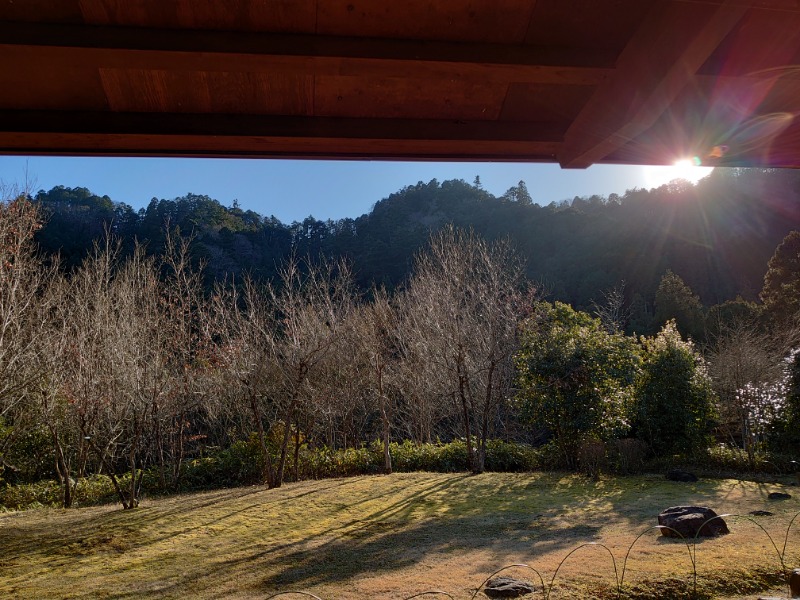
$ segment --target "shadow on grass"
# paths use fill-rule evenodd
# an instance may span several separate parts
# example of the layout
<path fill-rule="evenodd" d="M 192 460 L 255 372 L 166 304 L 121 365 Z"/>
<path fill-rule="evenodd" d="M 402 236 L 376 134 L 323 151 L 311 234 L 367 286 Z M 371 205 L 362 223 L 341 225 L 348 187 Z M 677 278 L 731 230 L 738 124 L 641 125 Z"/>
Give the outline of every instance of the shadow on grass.
<path fill-rule="evenodd" d="M 210 583 L 225 578 L 229 573 L 262 571 L 271 573 L 261 579 L 260 586 L 263 591 L 307 587 L 344 582 L 361 576 L 388 573 L 414 566 L 429 557 L 479 550 L 498 555 L 509 553 L 529 554 L 534 537 L 550 551 L 565 551 L 580 542 L 596 540 L 599 536 L 601 527 L 579 523 L 553 528 L 544 514 L 524 515 L 519 512 L 519 485 L 503 485 L 488 478 L 483 483 L 464 474 L 422 483 L 403 497 L 377 509 L 360 513 L 358 518 L 339 521 L 334 526 L 296 542 L 271 544 L 266 548 L 252 547 L 235 558 L 216 562 L 193 574 L 189 579 L 202 588 L 204 579 Z M 364 500 L 347 503 L 348 509 L 357 511 Z M 176 582 L 171 588 L 177 592 L 184 582 Z M 438 495 L 441 502 L 429 502 Z M 491 512 L 487 513 L 487 500 L 491 506 Z"/>
<path fill-rule="evenodd" d="M 308 495 L 316 494 L 344 485 L 346 480 L 334 480 L 305 491 L 299 490 L 279 498 L 270 498 L 268 491 L 262 487 L 230 489 L 187 496 L 177 496 L 160 501 L 157 507 L 145 506 L 132 510 L 109 507 L 72 510 L 51 509 L 51 513 L 70 515 L 68 531 L 53 528 L 48 521 L 17 524 L 11 518 L 3 529 L 4 536 L 0 536 L 0 554 L 6 558 L 35 555 L 41 560 L 60 562 L 76 555 L 84 555 L 108 545 L 121 552 L 142 545 L 152 545 L 173 537 L 205 528 L 247 511 L 297 501 Z M 214 518 L 203 520 L 198 524 L 179 527 L 189 515 L 212 513 Z M 227 507 L 233 501 L 239 502 L 252 497 L 252 503 L 220 513 L 217 509 Z M 156 528 L 165 524 L 163 533 L 144 532 L 147 527 Z M 18 518 L 25 513 L 17 513 Z"/>
<path fill-rule="evenodd" d="M 682 496 L 698 499 L 724 496 L 718 486 L 707 484 L 689 486 L 639 478 L 592 481 L 569 475 L 498 476 L 493 474 L 473 477 L 465 474 L 427 476 L 422 475 L 360 478 L 293 484 L 277 491 L 260 488 L 232 489 L 164 499 L 134 511 L 105 508 L 55 512 L 68 529 L 59 530 L 41 513 L 29 522 L 21 516 L 0 521 L 0 577 L 5 576 L 3 565 L 19 559 L 69 571 L 74 560 L 85 557 L 99 564 L 107 557 L 137 549 L 149 553 L 148 560 L 177 559 L 180 565 L 155 573 L 142 566 L 141 585 L 136 589 L 113 589 L 116 598 L 183 597 L 188 589 L 216 591 L 238 586 L 261 593 L 334 584 L 404 570 L 426 561 L 478 550 L 490 556 L 518 559 L 545 552 L 565 554 L 581 543 L 599 541 L 604 528 L 611 522 L 626 528 L 633 535 L 646 523 L 654 522 L 659 504 Z M 101 566 L 93 566 L 100 587 L 107 589 L 121 581 Z M 180 561 L 181 551 L 201 548 L 208 553 L 200 560 Z M 211 527 L 220 538 L 202 537 Z M 27 576 L 22 572 L 13 574 L 20 582 Z M 472 565 L 476 573 L 483 573 L 481 565 Z"/>

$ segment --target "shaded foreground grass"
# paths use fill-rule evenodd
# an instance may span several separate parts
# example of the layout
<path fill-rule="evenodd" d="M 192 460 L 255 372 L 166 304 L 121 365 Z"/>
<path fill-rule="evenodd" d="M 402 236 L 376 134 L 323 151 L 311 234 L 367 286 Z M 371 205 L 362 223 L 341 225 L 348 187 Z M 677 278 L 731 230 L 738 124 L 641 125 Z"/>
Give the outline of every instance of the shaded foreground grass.
<path fill-rule="evenodd" d="M 185 495 L 144 502 L 139 509 L 125 512 L 112 505 L 70 511 L 50 509 L 0 515 L 0 598 L 265 598 L 277 591 L 305 589 L 326 599 L 403 598 L 428 589 L 443 589 L 459 599 L 468 597 L 487 576 L 504 565 L 521 562 L 537 567 L 548 583 L 562 558 L 583 542 L 600 542 L 609 547 L 620 563 L 635 536 L 655 523 L 659 510 L 677 504 L 704 504 L 721 513 L 745 514 L 753 510 L 770 510 L 774 516 L 756 518 L 781 547 L 788 522 L 800 509 L 797 497 L 778 503 L 766 501 L 769 491 L 783 491 L 783 485 L 712 479 L 694 484 L 672 483 L 658 476 L 611 478 L 593 482 L 579 476 L 556 474 L 486 474 L 482 475 L 413 473 L 288 484 L 279 490 L 254 487 Z M 697 549 L 698 571 L 706 597 L 731 595 L 731 582 L 742 581 L 742 593 L 777 581 L 778 559 L 766 535 L 750 520 L 728 520 L 732 535 L 700 542 Z M 635 544 L 624 582 L 642 598 L 678 597 L 692 577 L 686 545 L 661 538 L 655 530 Z M 607 552 L 594 545 L 576 553 L 561 568 L 552 597 L 609 597 L 615 574 Z M 800 567 L 800 522 L 789 537 L 788 566 Z M 676 593 L 663 595 L 664 585 Z"/>

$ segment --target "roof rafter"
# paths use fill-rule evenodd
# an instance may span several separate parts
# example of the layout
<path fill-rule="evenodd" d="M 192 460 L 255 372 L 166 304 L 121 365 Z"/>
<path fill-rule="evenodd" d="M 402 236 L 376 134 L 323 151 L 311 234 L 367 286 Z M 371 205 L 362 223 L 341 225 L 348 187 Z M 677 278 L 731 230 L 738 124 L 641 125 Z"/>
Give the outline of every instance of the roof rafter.
<path fill-rule="evenodd" d="M 709 5 L 706 17 L 697 11 L 698 5 L 661 1 L 653 9 L 620 55 L 614 75 L 598 87 L 595 93 L 569 128 L 559 155 L 559 163 L 566 168 L 585 168 L 601 160 L 652 126 L 686 85 L 691 82 L 697 71 L 748 11 L 751 4 L 740 0 L 725 0 L 717 6 Z M 673 39 L 680 36 L 684 41 Z M 634 87 L 631 81 L 639 83 Z"/>
<path fill-rule="evenodd" d="M 202 156 L 247 156 L 251 155 L 398 158 L 452 156 L 452 140 L 465 142 L 462 159 L 552 160 L 565 127 L 550 123 L 476 121 L 472 122 L 420 119 L 323 118 L 262 115 L 206 115 L 190 114 L 34 111 L 0 111 L 0 153 L 38 152 L 40 140 L 45 140 L 51 152 L 66 154 L 180 154 Z M 331 149 L 330 138 L 337 138 L 340 142 L 335 149 Z"/>
<path fill-rule="evenodd" d="M 22 63 L 69 67 L 79 64 L 90 64 L 102 68 L 187 71 L 266 72 L 299 75 L 364 76 L 430 79 L 449 78 L 499 83 L 549 83 L 587 85 L 601 83 L 612 71 L 614 56 L 607 52 L 519 45 L 342 37 L 317 35 L 150 29 L 51 24 L 0 23 L 0 49 L 6 60 Z"/>

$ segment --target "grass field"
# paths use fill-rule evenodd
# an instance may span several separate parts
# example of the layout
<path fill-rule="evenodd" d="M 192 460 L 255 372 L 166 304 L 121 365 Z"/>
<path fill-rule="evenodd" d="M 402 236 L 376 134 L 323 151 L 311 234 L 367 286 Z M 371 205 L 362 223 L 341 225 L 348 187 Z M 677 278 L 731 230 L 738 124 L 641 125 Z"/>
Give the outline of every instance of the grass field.
<path fill-rule="evenodd" d="M 266 598 L 277 591 L 306 590 L 327 600 L 373 598 L 400 599 L 430 589 L 445 590 L 455 599 L 469 598 L 486 577 L 505 565 L 525 562 L 539 570 L 548 584 L 562 558 L 582 543 L 599 542 L 611 549 L 621 571 L 623 557 L 636 535 L 655 524 L 658 511 L 676 504 L 703 504 L 721 513 L 745 514 L 753 510 L 770 510 L 775 516 L 754 518 L 782 546 L 788 523 L 800 509 L 796 488 L 734 480 L 707 480 L 694 484 L 668 483 L 660 475 L 592 480 L 570 474 L 486 474 L 482 475 L 413 473 L 288 484 L 278 490 L 255 487 L 145 500 L 139 509 L 125 512 L 114 505 L 65 511 L 50 509 L 0 514 L 0 598 Z M 731 535 L 697 544 L 699 587 L 706 597 L 742 597 L 778 580 L 779 562 L 767 536 L 749 519 L 728 519 Z M 683 598 L 692 570 L 685 544 L 661 538 L 655 529 L 637 541 L 627 566 L 624 585 L 639 598 Z M 601 546 L 589 546 L 573 554 L 560 570 L 552 598 L 611 598 L 614 572 L 608 553 Z M 800 518 L 789 535 L 788 567 L 800 567 Z M 769 491 L 787 491 L 795 497 L 781 502 L 767 501 Z M 517 569 L 510 571 L 537 582 L 535 574 Z"/>

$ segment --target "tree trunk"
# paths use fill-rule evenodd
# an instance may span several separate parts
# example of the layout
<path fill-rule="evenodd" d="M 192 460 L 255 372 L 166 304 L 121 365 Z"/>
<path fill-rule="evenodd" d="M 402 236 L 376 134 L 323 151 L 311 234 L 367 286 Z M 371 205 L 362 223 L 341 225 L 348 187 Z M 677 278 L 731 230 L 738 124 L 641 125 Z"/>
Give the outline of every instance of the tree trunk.
<path fill-rule="evenodd" d="M 124 509 L 132 508 L 128 505 L 127 499 L 119 484 L 119 482 L 115 475 L 114 471 L 109 464 L 105 455 L 97 446 L 93 439 L 87 435 L 85 430 L 82 427 L 82 432 L 91 449 L 95 452 L 99 459 L 102 467 L 106 469 L 107 475 L 111 480 L 116 492 Z"/>
<path fill-rule="evenodd" d="M 48 423 L 51 434 L 56 455 L 57 470 L 61 479 L 61 483 L 63 488 L 63 508 L 71 508 L 73 503 L 72 491 L 70 473 L 71 470 L 69 462 L 66 458 L 61 441 L 58 434 L 58 430 L 52 425 Z"/>
<path fill-rule="evenodd" d="M 265 473 L 262 473 L 262 477 L 266 475 L 267 484 L 269 488 L 280 487 L 275 485 L 275 480 L 272 465 L 271 457 L 267 446 L 265 433 L 260 412 L 258 408 L 257 399 L 255 393 L 250 393 L 250 401 L 254 422 L 256 425 L 259 438 L 259 442 L 264 462 L 264 469 Z"/>
<path fill-rule="evenodd" d="M 482 473 L 485 471 L 486 451 L 489 432 L 489 423 L 492 407 L 493 383 L 496 364 L 492 361 L 490 363 L 487 375 L 487 382 L 482 415 L 480 437 L 478 451 L 478 473 Z"/>
<path fill-rule="evenodd" d="M 131 475 L 129 487 L 129 499 L 128 506 L 124 507 L 127 509 L 132 509 L 138 507 L 137 486 L 136 449 L 136 445 L 134 442 L 129 453 L 129 464 Z"/>
<path fill-rule="evenodd" d="M 391 455 L 390 450 L 390 421 L 384 399 L 384 404 L 382 407 L 383 435 L 384 470 L 384 474 L 390 474 L 393 472 Z"/>
<path fill-rule="evenodd" d="M 177 426 L 178 435 L 176 440 L 173 436 L 172 451 L 173 458 L 172 463 L 172 488 L 177 491 L 180 485 L 182 468 L 185 452 L 184 444 L 186 416 L 182 411 L 177 418 L 178 421 Z"/>
<path fill-rule="evenodd" d="M 288 406 L 284 420 L 284 431 L 276 477 L 275 478 L 275 487 L 279 487 L 282 485 L 288 449 L 288 446 L 291 435 L 291 423 L 293 419 L 297 396 L 293 395 Z"/>
<path fill-rule="evenodd" d="M 467 448 L 468 460 L 469 469 L 474 473 L 478 473 L 477 468 L 477 463 L 475 453 L 472 442 L 471 421 L 469 402 L 466 394 L 465 385 L 465 379 L 463 375 L 459 375 L 459 396 L 461 404 Z"/>
<path fill-rule="evenodd" d="M 166 475 L 166 465 L 163 440 L 159 412 L 158 402 L 154 399 L 151 406 L 154 436 L 156 447 L 156 453 L 158 458 L 159 472 L 159 483 L 163 491 L 167 489 Z"/>
<path fill-rule="evenodd" d="M 294 463 L 293 467 L 294 475 L 294 480 L 295 482 L 299 481 L 299 462 L 300 440 L 300 432 L 299 419 L 295 421 L 294 450 Z"/>
<path fill-rule="evenodd" d="M 383 369 L 376 365 L 378 389 L 380 399 L 382 423 L 383 427 L 383 442 L 384 464 L 384 473 L 388 475 L 392 473 L 392 461 L 390 451 L 390 430 L 391 424 L 388 413 L 388 398 L 384 395 L 383 380 Z"/>

